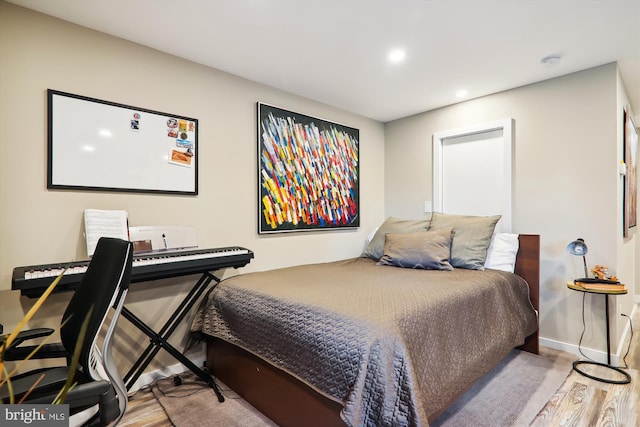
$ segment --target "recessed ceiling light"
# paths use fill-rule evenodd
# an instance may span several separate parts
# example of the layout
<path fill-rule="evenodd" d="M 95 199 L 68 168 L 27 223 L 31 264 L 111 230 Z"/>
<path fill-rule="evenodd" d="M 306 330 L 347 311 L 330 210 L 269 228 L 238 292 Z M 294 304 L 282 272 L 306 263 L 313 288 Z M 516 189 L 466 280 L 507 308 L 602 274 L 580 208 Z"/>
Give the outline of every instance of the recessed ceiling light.
<path fill-rule="evenodd" d="M 456 92 L 456 97 L 461 98 L 462 98 L 468 95 L 468 91 L 464 89 L 461 89 Z"/>
<path fill-rule="evenodd" d="M 541 60 L 541 64 L 545 66 L 553 66 L 559 63 L 561 59 L 562 58 L 558 55 L 552 55 L 545 57 Z"/>
<path fill-rule="evenodd" d="M 389 52 L 388 59 L 391 63 L 397 63 L 401 62 L 405 59 L 406 55 L 406 52 L 402 49 L 395 49 Z"/>

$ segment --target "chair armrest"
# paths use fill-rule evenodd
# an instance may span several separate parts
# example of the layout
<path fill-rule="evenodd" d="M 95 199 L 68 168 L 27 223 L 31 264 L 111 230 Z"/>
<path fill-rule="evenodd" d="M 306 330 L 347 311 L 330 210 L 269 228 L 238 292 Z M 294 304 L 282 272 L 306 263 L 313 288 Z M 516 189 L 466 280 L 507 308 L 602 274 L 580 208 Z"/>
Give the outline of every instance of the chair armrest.
<path fill-rule="evenodd" d="M 12 347 L 19 346 L 23 342 L 27 340 L 50 335 L 55 331 L 53 329 L 47 328 L 36 328 L 34 329 L 26 330 L 19 332 L 12 342 Z M 8 337 L 8 335 L 4 335 L 0 337 L 0 344 L 4 342 Z"/>
<path fill-rule="evenodd" d="M 20 346 L 24 341 L 51 335 L 55 330 L 48 328 L 37 328 L 19 332 L 9 348 L 5 350 L 4 360 L 9 361 L 23 360 L 27 358 L 30 353 L 37 347 L 36 345 Z M 31 359 L 59 358 L 68 356 L 67 352 L 61 343 L 44 344 Z M 8 337 L 5 335 L 0 338 L 0 345 Z"/>
<path fill-rule="evenodd" d="M 30 360 L 40 359 L 63 358 L 69 357 L 69 354 L 61 343 L 44 344 L 35 354 L 30 357 Z M 14 347 L 7 351 L 4 356 L 4 361 L 14 361 L 25 360 L 33 350 L 37 349 L 37 346 L 22 346 L 18 347 Z"/>

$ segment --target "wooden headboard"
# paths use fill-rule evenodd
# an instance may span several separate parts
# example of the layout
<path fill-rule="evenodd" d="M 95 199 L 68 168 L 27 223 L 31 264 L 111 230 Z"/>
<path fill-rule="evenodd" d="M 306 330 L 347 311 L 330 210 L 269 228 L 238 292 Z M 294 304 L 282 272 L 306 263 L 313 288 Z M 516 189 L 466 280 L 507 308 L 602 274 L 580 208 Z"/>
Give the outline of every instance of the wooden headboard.
<path fill-rule="evenodd" d="M 529 285 L 530 291 L 530 297 L 532 304 L 535 309 L 539 314 L 539 296 L 540 274 L 540 235 L 519 234 L 519 250 L 516 258 L 515 273 L 525 279 Z M 527 340 L 521 349 L 535 354 L 539 354 L 539 347 L 538 330 L 536 333 L 527 338 Z"/>

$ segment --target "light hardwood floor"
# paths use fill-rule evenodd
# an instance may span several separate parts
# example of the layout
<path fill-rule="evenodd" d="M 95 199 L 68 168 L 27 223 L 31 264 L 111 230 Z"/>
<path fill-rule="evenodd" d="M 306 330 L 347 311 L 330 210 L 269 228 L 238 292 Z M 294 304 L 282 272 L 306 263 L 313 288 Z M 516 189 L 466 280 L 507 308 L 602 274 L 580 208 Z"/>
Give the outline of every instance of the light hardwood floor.
<path fill-rule="evenodd" d="M 590 379 L 572 371 L 561 387 L 541 411 L 531 425 L 537 427 L 553 426 L 578 427 L 606 426 L 611 427 L 631 427 L 640 425 L 640 314 L 637 310 L 633 320 L 633 328 L 634 334 L 626 361 L 633 379 L 629 385 L 612 385 Z M 136 427 L 168 427 L 172 425 L 165 412 L 150 390 L 146 389 L 138 392 L 130 398 L 128 410 L 119 426 Z M 587 371 L 597 375 L 605 375 L 606 372 Z"/>
<path fill-rule="evenodd" d="M 150 389 L 146 388 L 135 393 L 129 400 L 127 412 L 117 427 L 170 427 L 173 425 L 167 416 L 163 408 L 159 403 Z"/>
<path fill-rule="evenodd" d="M 634 427 L 640 425 L 640 314 L 637 310 L 633 319 L 633 335 L 629 352 L 626 357 L 627 371 L 631 376 L 631 383 L 624 385 L 609 384 L 591 379 L 572 371 L 566 381 L 538 415 L 531 425 L 536 427 L 549 426 L 558 426 L 589 427 L 597 426 L 620 427 Z M 580 367 L 586 372 L 596 376 L 612 379 L 623 379 L 617 374 L 603 368 L 592 369 Z M 624 348 L 630 344 L 628 339 Z"/>

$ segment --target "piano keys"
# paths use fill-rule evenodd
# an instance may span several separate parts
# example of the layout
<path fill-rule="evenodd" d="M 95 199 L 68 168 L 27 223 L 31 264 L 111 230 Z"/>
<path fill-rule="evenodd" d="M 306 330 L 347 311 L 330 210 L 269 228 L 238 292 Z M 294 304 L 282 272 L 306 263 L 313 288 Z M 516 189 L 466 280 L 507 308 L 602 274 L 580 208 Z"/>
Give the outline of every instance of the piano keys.
<path fill-rule="evenodd" d="M 141 254 L 134 254 L 131 282 L 134 283 L 201 273 L 218 270 L 225 268 L 239 268 L 248 264 L 254 256 L 253 252 L 245 248 L 237 247 L 174 251 L 157 251 Z M 18 267 L 14 268 L 12 279 L 12 289 L 21 291 L 22 295 L 33 297 L 41 295 L 44 291 L 61 272 L 67 269 L 56 289 L 56 292 L 75 289 L 87 268 L 89 261 L 83 261 Z"/>

